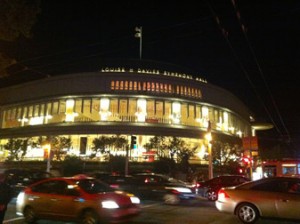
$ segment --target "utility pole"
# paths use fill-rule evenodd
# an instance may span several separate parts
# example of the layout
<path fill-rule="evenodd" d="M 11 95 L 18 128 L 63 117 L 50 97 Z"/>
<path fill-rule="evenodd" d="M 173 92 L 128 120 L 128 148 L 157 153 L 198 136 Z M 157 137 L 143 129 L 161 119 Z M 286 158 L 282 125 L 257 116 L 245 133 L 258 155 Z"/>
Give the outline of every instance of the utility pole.
<path fill-rule="evenodd" d="M 135 32 L 135 37 L 140 39 L 139 54 L 140 59 L 142 59 L 142 27 L 140 26 L 141 27 L 137 27 L 135 28 L 136 34 Z"/>

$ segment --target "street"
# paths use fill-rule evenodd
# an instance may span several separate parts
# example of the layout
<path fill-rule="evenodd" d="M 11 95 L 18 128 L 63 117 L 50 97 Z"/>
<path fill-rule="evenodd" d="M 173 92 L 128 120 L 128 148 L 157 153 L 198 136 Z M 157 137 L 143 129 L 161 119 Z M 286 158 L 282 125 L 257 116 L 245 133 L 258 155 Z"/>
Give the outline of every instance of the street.
<path fill-rule="evenodd" d="M 171 206 L 165 205 L 159 202 L 151 201 L 142 201 L 141 207 L 143 211 L 141 215 L 130 222 L 130 224 L 171 224 L 175 223 L 190 224 L 241 224 L 236 217 L 230 214 L 225 214 L 218 211 L 215 207 L 214 202 L 208 201 L 206 199 L 198 198 L 198 199 L 188 202 L 183 203 L 177 206 Z M 19 224 L 25 223 L 21 217 L 17 217 L 15 213 L 15 199 L 9 205 L 6 215 L 4 223 Z M 257 224 L 295 224 L 300 222 L 283 221 L 266 219 L 262 219 L 257 222 Z M 61 222 L 45 220 L 40 220 L 37 224 L 47 224 L 51 223 L 56 224 L 74 224 L 72 223 Z"/>

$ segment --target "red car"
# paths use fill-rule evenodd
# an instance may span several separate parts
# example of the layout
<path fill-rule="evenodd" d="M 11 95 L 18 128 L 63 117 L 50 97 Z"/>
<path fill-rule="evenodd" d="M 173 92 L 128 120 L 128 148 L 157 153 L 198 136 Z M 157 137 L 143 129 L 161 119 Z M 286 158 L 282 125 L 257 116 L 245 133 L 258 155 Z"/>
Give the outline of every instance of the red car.
<path fill-rule="evenodd" d="M 104 183 L 96 179 L 82 176 L 75 177 L 67 177 L 51 178 L 37 182 L 25 188 L 17 197 L 16 208 L 17 215 L 24 216 L 26 223 L 33 223 L 40 219 L 66 221 L 76 221 L 85 224 L 94 224 L 102 222 L 117 223 L 127 221 L 140 214 L 139 198 L 131 194 L 121 191 L 116 191 Z"/>

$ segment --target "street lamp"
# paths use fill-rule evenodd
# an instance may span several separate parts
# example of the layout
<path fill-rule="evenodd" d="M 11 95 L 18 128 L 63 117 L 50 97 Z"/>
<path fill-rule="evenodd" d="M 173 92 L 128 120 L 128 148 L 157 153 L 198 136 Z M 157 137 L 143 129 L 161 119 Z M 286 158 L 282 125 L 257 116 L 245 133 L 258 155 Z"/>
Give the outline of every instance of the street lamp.
<path fill-rule="evenodd" d="M 51 160 L 50 162 L 51 158 L 50 156 L 51 150 L 51 145 L 49 144 L 45 144 L 44 146 L 43 144 L 44 153 L 45 151 L 47 161 L 47 165 L 46 172 L 50 172 L 51 164 Z"/>

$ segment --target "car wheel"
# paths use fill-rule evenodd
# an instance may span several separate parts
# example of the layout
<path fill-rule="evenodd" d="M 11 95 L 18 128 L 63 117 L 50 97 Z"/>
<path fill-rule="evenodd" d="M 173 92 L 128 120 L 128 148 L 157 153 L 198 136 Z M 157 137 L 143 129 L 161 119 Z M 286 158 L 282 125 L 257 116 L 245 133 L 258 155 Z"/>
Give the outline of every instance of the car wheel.
<path fill-rule="evenodd" d="M 28 223 L 35 223 L 36 221 L 36 216 L 33 208 L 31 207 L 26 207 L 23 213 L 25 222 Z"/>
<path fill-rule="evenodd" d="M 86 211 L 82 214 L 81 220 L 81 224 L 98 224 L 99 222 L 98 217 L 96 213 L 90 210 Z"/>
<path fill-rule="evenodd" d="M 165 204 L 171 205 L 175 205 L 179 204 L 180 200 L 180 199 L 177 195 L 171 194 L 167 194 L 165 195 L 164 195 L 163 199 Z"/>
<path fill-rule="evenodd" d="M 240 221 L 242 221 L 244 223 L 251 224 L 255 223 L 258 219 L 260 215 L 259 214 L 258 210 L 254 205 L 247 203 L 243 203 L 237 207 L 236 213 Z"/>
<path fill-rule="evenodd" d="M 216 201 L 218 198 L 217 192 L 213 191 L 208 191 L 206 197 L 207 195 L 207 199 L 211 201 Z"/>

